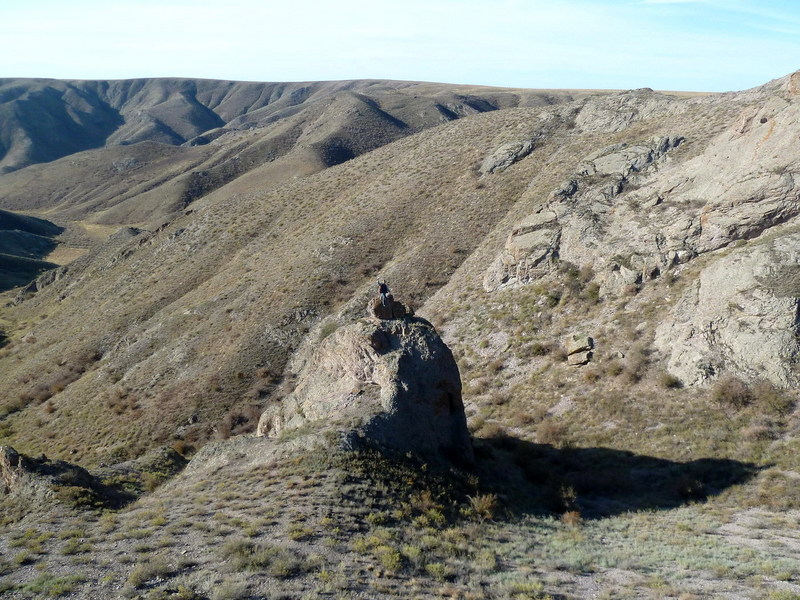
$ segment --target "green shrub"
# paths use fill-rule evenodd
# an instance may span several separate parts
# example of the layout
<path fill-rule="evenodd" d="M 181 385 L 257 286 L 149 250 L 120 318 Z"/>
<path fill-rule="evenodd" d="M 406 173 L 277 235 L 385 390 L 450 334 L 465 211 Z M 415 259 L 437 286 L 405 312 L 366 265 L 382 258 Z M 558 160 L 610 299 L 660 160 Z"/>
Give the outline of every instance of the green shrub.
<path fill-rule="evenodd" d="M 544 592 L 544 584 L 538 581 L 532 582 L 522 582 L 510 584 L 507 589 L 508 596 L 514 600 L 552 600 L 552 597 Z"/>
<path fill-rule="evenodd" d="M 375 554 L 382 566 L 387 570 L 395 572 L 401 570 L 403 563 L 401 553 L 391 546 L 386 545 L 382 545 L 375 548 Z"/>
<path fill-rule="evenodd" d="M 425 565 L 425 570 L 430 576 L 439 581 L 444 581 L 451 578 L 454 574 L 453 569 L 443 563 L 437 562 L 435 563 L 429 563 Z"/>
<path fill-rule="evenodd" d="M 80 575 L 62 576 L 58 576 L 48 573 L 44 573 L 32 581 L 20 587 L 23 591 L 51 597 L 57 597 L 66 595 L 73 591 L 76 585 L 84 581 L 84 577 Z"/>

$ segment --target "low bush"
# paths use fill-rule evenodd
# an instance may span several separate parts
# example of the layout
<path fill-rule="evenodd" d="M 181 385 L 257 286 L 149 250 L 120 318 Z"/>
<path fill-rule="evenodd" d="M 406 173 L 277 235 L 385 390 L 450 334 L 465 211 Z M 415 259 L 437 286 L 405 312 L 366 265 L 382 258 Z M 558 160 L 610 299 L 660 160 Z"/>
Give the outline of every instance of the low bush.
<path fill-rule="evenodd" d="M 752 403 L 754 399 L 753 393 L 747 384 L 740 379 L 732 375 L 725 375 L 718 380 L 712 388 L 710 393 L 712 401 L 723 407 L 730 407 L 740 409 Z"/>

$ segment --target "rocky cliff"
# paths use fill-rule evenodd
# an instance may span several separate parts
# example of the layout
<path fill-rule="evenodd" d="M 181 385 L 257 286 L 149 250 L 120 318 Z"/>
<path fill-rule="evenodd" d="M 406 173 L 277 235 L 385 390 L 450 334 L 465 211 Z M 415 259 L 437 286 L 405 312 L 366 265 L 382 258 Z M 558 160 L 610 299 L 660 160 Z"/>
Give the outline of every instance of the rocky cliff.
<path fill-rule="evenodd" d="M 689 384 L 709 381 L 726 369 L 751 378 L 764 378 L 784 387 L 796 385 L 798 291 L 793 287 L 791 274 L 798 268 L 793 229 L 780 226 L 800 214 L 800 184 L 795 174 L 800 166 L 795 148 L 800 106 L 793 83 L 797 74 L 729 100 L 740 113 L 697 155 L 689 158 L 681 150 L 688 138 L 678 129 L 647 139 L 634 137 L 587 153 L 576 162 L 573 173 L 545 198 L 532 199 L 537 209 L 510 229 L 504 248 L 484 274 L 484 288 L 491 292 L 547 280 L 564 262 L 588 271 L 602 298 L 614 298 L 637 292 L 644 286 L 663 277 L 675 278 L 695 264 L 704 266 L 675 309 L 663 316 L 657 330 L 656 346 L 668 356 L 668 369 Z M 651 95 L 637 108 L 665 116 L 681 108 Z M 597 129 L 602 125 L 602 100 L 591 108 L 596 118 L 576 120 Z M 624 131 L 622 123 L 608 122 L 603 128 Z M 752 239 L 750 246 L 737 247 Z"/>

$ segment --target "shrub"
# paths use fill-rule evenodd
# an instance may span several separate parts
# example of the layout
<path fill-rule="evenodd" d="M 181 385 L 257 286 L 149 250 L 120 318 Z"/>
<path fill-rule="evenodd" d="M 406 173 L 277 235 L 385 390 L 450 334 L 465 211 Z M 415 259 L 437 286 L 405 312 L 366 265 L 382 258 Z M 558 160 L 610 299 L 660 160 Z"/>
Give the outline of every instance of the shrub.
<path fill-rule="evenodd" d="M 299 525 L 294 525 L 289 528 L 287 536 L 294 541 L 298 541 L 305 540 L 313 536 L 313 529 L 305 526 Z"/>
<path fill-rule="evenodd" d="M 601 379 L 601 374 L 599 370 L 592 368 L 590 368 L 583 371 L 583 380 L 587 383 L 595 383 Z"/>
<path fill-rule="evenodd" d="M 85 581 L 84 577 L 80 575 L 63 576 L 61 577 L 47 573 L 43 573 L 31 582 L 21 586 L 21 590 L 35 594 L 56 597 L 69 594 L 75 587 L 79 583 Z"/>
<path fill-rule="evenodd" d="M 779 389 L 771 383 L 767 381 L 760 381 L 753 386 L 752 391 L 755 403 L 766 412 L 778 416 L 784 416 L 790 413 L 794 407 L 796 400 L 784 391 Z"/>
<path fill-rule="evenodd" d="M 248 540 L 235 540 L 226 544 L 222 550 L 223 557 L 233 559 L 235 569 L 242 571 L 255 571 L 264 570 L 270 575 L 280 578 L 289 578 L 313 570 L 316 566 L 311 562 L 306 560 L 300 555 L 286 548 L 269 544 L 262 544 L 258 545 Z"/>
<path fill-rule="evenodd" d="M 579 511 L 575 510 L 564 512 L 561 517 L 561 521 L 565 524 L 571 527 L 577 527 L 582 524 L 583 520 L 581 515 Z"/>
<path fill-rule="evenodd" d="M 682 381 L 677 377 L 667 372 L 663 372 L 659 377 L 659 384 L 663 387 L 669 389 L 678 389 L 683 387 Z"/>
<path fill-rule="evenodd" d="M 442 563 L 437 562 L 435 563 L 429 563 L 425 565 L 425 570 L 430 576 L 439 581 L 444 581 L 452 577 L 454 573 L 453 574 L 453 569 Z"/>
<path fill-rule="evenodd" d="M 727 375 L 720 378 L 711 390 L 711 399 L 716 403 L 724 407 L 742 408 L 752 403 L 754 398 L 752 392 L 746 383 L 740 379 L 732 375 Z"/>
<path fill-rule="evenodd" d="M 127 584 L 135 588 L 138 588 L 148 581 L 158 577 L 162 577 L 172 572 L 172 570 L 168 563 L 161 557 L 156 557 L 148 561 L 139 564 L 132 570 L 127 579 Z"/>
<path fill-rule="evenodd" d="M 536 356 L 543 356 L 549 354 L 552 350 L 552 346 L 546 343 L 534 342 L 530 347 L 530 351 L 531 355 Z"/>
<path fill-rule="evenodd" d="M 534 582 L 524 582 L 510 584 L 507 589 L 508 597 L 517 600 L 552 600 L 552 597 L 544 592 L 544 584 L 535 580 Z"/>
<path fill-rule="evenodd" d="M 384 568 L 390 571 L 396 572 L 402 568 L 403 561 L 400 552 L 388 545 L 382 545 L 377 547 L 374 551 L 379 561 Z"/>
<path fill-rule="evenodd" d="M 216 437 L 221 440 L 225 440 L 232 436 L 255 431 L 257 425 L 263 408 L 253 405 L 244 407 L 232 410 L 225 415 L 216 430 Z"/>
<path fill-rule="evenodd" d="M 543 420 L 536 428 L 537 442 L 544 444 L 549 444 L 560 448 L 566 442 L 566 428 L 564 425 L 548 420 Z"/>
<path fill-rule="evenodd" d="M 247 584 L 242 582 L 232 581 L 225 581 L 215 587 L 211 596 L 212 600 L 240 600 L 249 597 L 247 590 Z"/>
<path fill-rule="evenodd" d="M 487 572 L 493 572 L 499 570 L 499 564 L 497 554 L 492 550 L 488 548 L 484 548 L 477 552 L 474 558 L 474 563 L 480 571 Z"/>
<path fill-rule="evenodd" d="M 498 503 L 498 499 L 496 494 L 477 494 L 474 496 L 468 496 L 470 512 L 472 516 L 482 521 L 485 520 L 492 520 Z"/>

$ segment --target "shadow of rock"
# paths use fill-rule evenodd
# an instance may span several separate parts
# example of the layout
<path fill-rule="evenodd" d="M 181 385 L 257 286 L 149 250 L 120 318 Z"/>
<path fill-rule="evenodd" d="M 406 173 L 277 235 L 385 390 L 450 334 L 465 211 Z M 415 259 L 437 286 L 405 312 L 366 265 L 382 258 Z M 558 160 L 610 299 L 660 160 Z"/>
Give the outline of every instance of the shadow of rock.
<path fill-rule="evenodd" d="M 702 502 L 732 486 L 747 482 L 763 467 L 730 459 L 705 458 L 686 462 L 674 461 L 607 448 L 558 448 L 545 444 L 537 444 L 507 436 L 473 440 L 480 479 L 495 490 L 512 512 L 529 513 L 579 511 L 583 518 L 601 518 L 632 511 L 668 510 L 693 502 Z"/>

